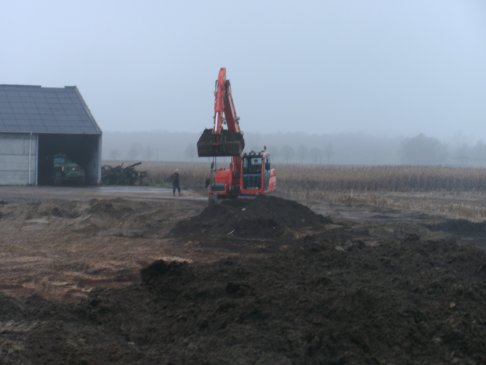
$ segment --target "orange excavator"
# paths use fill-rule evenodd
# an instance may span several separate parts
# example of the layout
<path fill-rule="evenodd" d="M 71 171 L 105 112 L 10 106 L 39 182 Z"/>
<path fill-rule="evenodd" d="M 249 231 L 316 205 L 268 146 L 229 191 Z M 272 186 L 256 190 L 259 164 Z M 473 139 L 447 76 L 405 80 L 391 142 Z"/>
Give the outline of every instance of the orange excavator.
<path fill-rule="evenodd" d="M 213 161 L 211 165 L 211 177 L 208 183 L 210 198 L 224 198 L 253 197 L 275 191 L 277 182 L 276 171 L 270 165 L 269 156 L 264 145 L 262 152 L 252 151 L 248 153 L 243 153 L 245 145 L 243 135 L 240 129 L 239 123 L 231 92 L 231 86 L 230 81 L 226 79 L 226 69 L 221 67 L 215 87 L 214 122 L 214 127 L 204 130 L 197 143 L 198 157 L 212 157 Z M 216 164 L 216 157 L 231 157 L 229 168 L 218 168 Z"/>

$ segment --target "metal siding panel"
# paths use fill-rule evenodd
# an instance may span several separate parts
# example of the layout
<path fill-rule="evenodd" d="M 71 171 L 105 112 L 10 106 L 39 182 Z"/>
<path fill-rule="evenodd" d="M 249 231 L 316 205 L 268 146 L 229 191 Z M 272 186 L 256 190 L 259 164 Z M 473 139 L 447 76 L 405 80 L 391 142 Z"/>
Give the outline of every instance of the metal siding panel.
<path fill-rule="evenodd" d="M 38 142 L 38 138 L 37 135 L 31 135 L 29 139 L 29 151 L 30 159 L 28 169 L 29 173 L 29 177 L 28 181 L 29 185 L 37 185 L 37 170 L 38 156 L 37 152 L 38 150 L 37 146 Z"/>
<path fill-rule="evenodd" d="M 99 135 L 98 140 L 97 160 L 97 185 L 100 185 L 101 183 L 101 174 L 102 160 L 101 155 L 102 157 L 102 135 Z"/>
<path fill-rule="evenodd" d="M 0 134 L 0 155 L 23 155 L 27 154 L 28 148 L 28 143 L 27 145 L 28 140 L 27 136 L 23 135 L 12 135 Z"/>
<path fill-rule="evenodd" d="M 37 135 L 35 135 L 35 147 L 34 152 L 32 157 L 34 160 L 34 165 L 35 167 L 33 172 L 32 172 L 34 176 L 33 183 L 34 185 L 38 185 L 39 169 L 39 136 Z"/>
<path fill-rule="evenodd" d="M 0 185 L 28 185 L 29 183 L 28 171 L 1 171 L 0 169 Z"/>
<path fill-rule="evenodd" d="M 35 184 L 37 179 L 36 164 L 37 166 L 37 142 L 38 140 L 36 135 L 12 135 L 0 134 L 0 185 L 20 185 Z"/>

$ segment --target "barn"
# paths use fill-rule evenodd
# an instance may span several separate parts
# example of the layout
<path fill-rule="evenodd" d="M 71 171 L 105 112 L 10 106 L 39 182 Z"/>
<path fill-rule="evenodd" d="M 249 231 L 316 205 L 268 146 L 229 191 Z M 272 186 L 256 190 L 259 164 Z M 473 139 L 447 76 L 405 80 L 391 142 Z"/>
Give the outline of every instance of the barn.
<path fill-rule="evenodd" d="M 54 183 L 54 156 L 61 154 L 84 169 L 86 184 L 91 185 L 100 183 L 101 177 L 101 131 L 79 91 L 76 86 L 68 86 L 61 88 L 19 85 L 0 85 L 0 185 L 49 185 Z"/>

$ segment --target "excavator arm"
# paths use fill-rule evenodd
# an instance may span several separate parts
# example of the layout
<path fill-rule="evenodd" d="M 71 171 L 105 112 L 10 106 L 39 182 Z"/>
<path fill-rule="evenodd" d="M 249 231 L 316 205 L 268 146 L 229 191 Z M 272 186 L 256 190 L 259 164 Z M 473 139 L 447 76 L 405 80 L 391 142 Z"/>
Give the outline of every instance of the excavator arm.
<path fill-rule="evenodd" d="M 197 143 L 198 157 L 238 156 L 242 153 L 245 145 L 243 136 L 240 130 L 239 123 L 231 92 L 231 88 L 230 81 L 226 79 L 226 68 L 221 68 L 216 81 L 214 111 L 214 127 L 211 129 L 205 129 L 202 134 Z M 224 128 L 225 123 L 227 128 Z"/>
<path fill-rule="evenodd" d="M 214 122 L 214 133 L 220 134 L 223 128 L 223 125 L 225 121 L 229 132 L 241 133 L 234 103 L 232 98 L 230 81 L 226 79 L 226 68 L 221 68 L 216 82 L 215 93 Z"/>

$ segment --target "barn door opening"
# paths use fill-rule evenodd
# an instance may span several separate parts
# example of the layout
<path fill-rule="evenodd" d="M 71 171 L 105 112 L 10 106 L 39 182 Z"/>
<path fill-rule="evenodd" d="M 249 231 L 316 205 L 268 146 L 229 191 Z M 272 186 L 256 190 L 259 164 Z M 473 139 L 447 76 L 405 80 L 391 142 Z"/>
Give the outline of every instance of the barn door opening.
<path fill-rule="evenodd" d="M 84 185 L 93 185 L 98 183 L 99 179 L 100 135 L 67 135 L 47 134 L 39 136 L 38 175 L 38 185 L 56 185 L 61 184 Z M 62 172 L 65 176 L 63 180 L 59 180 L 59 174 L 62 167 Z M 79 178 L 81 171 L 84 176 L 83 179 Z M 67 168 L 71 175 L 67 176 Z"/>

